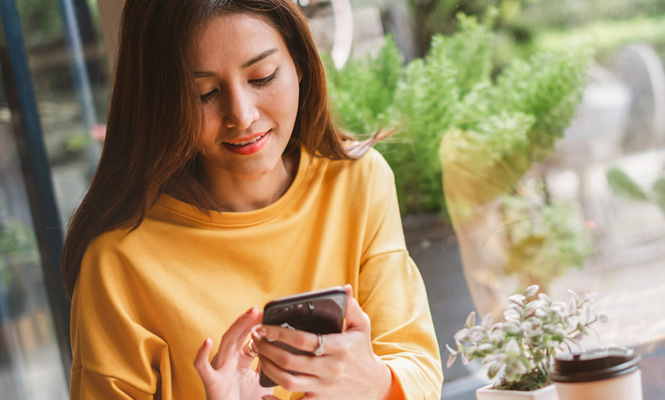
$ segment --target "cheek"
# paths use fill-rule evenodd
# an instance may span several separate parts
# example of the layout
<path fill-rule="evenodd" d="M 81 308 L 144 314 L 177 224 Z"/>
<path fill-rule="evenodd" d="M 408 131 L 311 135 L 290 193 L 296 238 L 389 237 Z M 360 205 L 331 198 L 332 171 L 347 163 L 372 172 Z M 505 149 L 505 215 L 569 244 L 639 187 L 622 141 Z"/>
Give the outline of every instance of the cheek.
<path fill-rule="evenodd" d="M 202 115 L 203 117 L 201 123 L 201 131 L 199 137 L 199 148 L 203 148 L 211 145 L 211 141 L 213 141 L 216 139 L 219 126 L 220 120 L 217 113 L 209 107 L 205 107 Z"/>
<path fill-rule="evenodd" d="M 291 118 L 295 119 L 295 115 L 298 109 L 299 95 L 299 87 L 297 77 L 294 73 L 293 79 L 285 80 L 285 85 L 280 85 L 270 96 L 269 104 L 275 113 L 278 113 L 285 118 Z"/>
<path fill-rule="evenodd" d="M 214 108 L 212 104 L 204 106 L 202 117 L 203 115 L 202 123 L 202 127 L 204 136 L 209 132 L 216 129 L 220 122 L 219 114 Z"/>

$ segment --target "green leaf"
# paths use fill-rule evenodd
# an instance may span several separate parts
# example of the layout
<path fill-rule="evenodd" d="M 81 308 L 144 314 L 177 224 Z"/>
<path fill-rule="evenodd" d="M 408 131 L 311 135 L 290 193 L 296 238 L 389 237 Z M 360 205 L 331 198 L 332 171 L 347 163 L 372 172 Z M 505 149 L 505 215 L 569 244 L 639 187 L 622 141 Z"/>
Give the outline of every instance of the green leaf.
<path fill-rule="evenodd" d="M 476 316 L 475 311 L 472 311 L 467 317 L 465 324 L 466 329 L 467 328 L 470 328 L 474 326 L 476 321 Z"/>
<path fill-rule="evenodd" d="M 648 201 L 648 196 L 637 183 L 636 183 L 623 171 L 615 167 L 607 171 L 607 179 L 610 189 L 616 194 L 620 196 L 635 200 L 644 201 Z"/>
<path fill-rule="evenodd" d="M 448 368 L 451 367 L 457 358 L 457 353 L 451 353 L 447 361 L 447 363 L 446 365 Z"/>
<path fill-rule="evenodd" d="M 653 196 L 657 204 L 665 214 L 665 178 L 660 178 L 656 180 L 652 186 Z"/>
<path fill-rule="evenodd" d="M 492 363 L 489 368 L 487 374 L 487 375 L 490 380 L 494 378 L 498 373 L 500 370 L 502 366 L 500 363 Z"/>

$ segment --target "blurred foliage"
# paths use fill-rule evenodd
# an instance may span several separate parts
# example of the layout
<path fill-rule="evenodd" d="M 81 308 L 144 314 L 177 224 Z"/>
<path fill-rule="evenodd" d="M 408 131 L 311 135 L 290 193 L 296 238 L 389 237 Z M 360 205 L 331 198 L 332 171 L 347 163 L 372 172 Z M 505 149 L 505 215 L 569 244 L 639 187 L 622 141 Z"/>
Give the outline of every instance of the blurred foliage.
<path fill-rule="evenodd" d="M 0 265 L 2 265 L 5 257 L 10 256 L 16 253 L 23 253 L 36 249 L 36 242 L 34 234 L 31 228 L 19 219 L 13 217 L 8 214 L 8 204 L 7 193 L 0 186 Z"/>
<path fill-rule="evenodd" d="M 665 13 L 665 2 L 660 0 L 549 0 L 533 4 L 525 5 L 520 15 L 515 19 L 515 23 L 520 25 L 531 31 L 539 31 L 566 28 L 574 28 L 600 21 L 619 21 L 640 16 L 656 15 Z"/>
<path fill-rule="evenodd" d="M 62 20 L 60 12 L 59 5 L 57 0 L 19 0 L 17 4 L 26 42 L 26 47 L 28 48 L 45 43 L 50 43 L 58 39 L 63 37 L 63 33 Z"/>
<path fill-rule="evenodd" d="M 36 238 L 31 228 L 22 221 L 16 218 L 10 217 L 1 212 L 0 217 L 0 282 L 9 282 L 12 278 L 13 273 L 11 268 L 26 263 L 33 263 L 37 262 L 38 258 Z"/>
<path fill-rule="evenodd" d="M 21 221 L 15 218 L 5 216 L 0 219 L 0 255 L 5 256 L 14 253 L 29 251 L 35 248 L 36 244 L 34 234 L 29 226 L 26 225 Z"/>
<path fill-rule="evenodd" d="M 18 0 L 17 5 L 24 33 L 27 48 L 55 43 L 64 40 L 64 35 L 63 20 L 60 8 L 60 0 Z M 87 24 L 92 24 L 92 28 L 96 31 L 97 37 L 101 37 L 101 28 L 96 0 L 71 0 L 75 9 L 79 12 L 86 11 L 83 15 L 92 19 L 91 21 L 86 21 L 78 20 L 79 28 L 88 28 Z M 85 32 L 82 32 L 83 40 L 87 39 Z M 81 10 L 85 5 L 87 5 L 87 10 Z M 82 18 L 81 13 L 78 18 Z"/>
<path fill-rule="evenodd" d="M 617 195 L 631 200 L 649 202 L 655 204 L 665 213 L 665 176 L 662 176 L 655 180 L 651 186 L 650 190 L 645 190 L 628 175 L 622 170 L 616 167 L 608 169 L 607 177 L 608 184 L 612 192 Z"/>
<path fill-rule="evenodd" d="M 8 316 L 13 319 L 24 313 L 29 307 L 28 298 L 34 295 L 27 284 L 26 278 L 39 269 L 39 257 L 36 239 L 31 227 L 19 219 L 8 215 L 2 192 L 0 190 L 0 291 L 6 297 Z"/>
<path fill-rule="evenodd" d="M 623 20 L 608 20 L 598 21 L 573 29 L 560 29 L 543 32 L 535 37 L 532 43 L 531 50 L 535 51 L 546 49 L 560 49 L 576 41 L 583 39 L 589 40 L 593 45 L 597 53 L 601 57 L 625 44 L 637 41 L 650 43 L 663 53 L 665 49 L 665 14 L 645 15 Z"/>
<path fill-rule="evenodd" d="M 482 15 L 489 6 L 497 7 L 500 11 L 497 23 L 494 27 L 496 38 L 495 44 L 499 50 L 495 53 L 494 65 L 499 68 L 514 58 L 526 58 L 535 52 L 548 51 L 565 46 L 581 38 L 592 37 L 597 54 L 612 50 L 629 41 L 642 40 L 659 49 L 661 54 L 665 57 L 665 36 L 662 32 L 665 25 L 665 1 L 660 0 L 460 0 L 409 0 L 413 23 L 420 28 L 415 31 L 417 39 L 416 47 L 422 55 L 427 49 L 430 37 L 438 33 L 453 33 L 456 28 L 455 13 L 462 12 L 468 15 Z"/>
<path fill-rule="evenodd" d="M 488 8 L 496 8 L 499 12 L 496 30 L 508 30 L 519 41 L 523 36 L 517 25 L 513 27 L 512 22 L 521 12 L 525 4 L 534 3 L 542 0 L 408 0 L 414 23 L 418 28 L 414 32 L 416 36 L 416 45 L 418 54 L 425 54 L 429 47 L 431 37 L 437 34 L 451 34 L 458 30 L 457 14 L 462 13 L 466 15 L 483 15 Z"/>
<path fill-rule="evenodd" d="M 330 95 L 340 123 L 345 129 L 360 135 L 395 126 L 399 134 L 377 145 L 394 170 L 402 211 L 406 214 L 439 210 L 445 207 L 441 164 L 460 170 L 459 179 L 460 200 L 474 202 L 490 200 L 514 185 L 529 168 L 532 162 L 540 160 L 549 152 L 569 122 L 579 101 L 591 55 L 587 46 L 578 46 L 555 53 L 538 54 L 525 61 L 515 60 L 494 79 L 491 74 L 494 36 L 491 29 L 497 17 L 496 11 L 491 11 L 481 23 L 474 17 L 458 16 L 459 31 L 449 36 L 435 36 L 428 54 L 403 65 L 393 41 L 388 40 L 377 57 L 352 61 L 341 70 L 328 69 Z M 442 159 L 438 155 L 443 136 L 451 138 L 444 140 Z"/>
<path fill-rule="evenodd" d="M 74 152 L 81 151 L 89 147 L 94 141 L 93 137 L 90 133 L 84 132 L 76 132 L 64 139 L 63 147 L 65 151 Z"/>
<path fill-rule="evenodd" d="M 582 268 L 587 260 L 594 252 L 593 238 L 590 231 L 582 224 L 572 201 L 546 202 L 542 185 L 521 185 L 514 194 L 500 196 L 508 251 L 505 265 L 507 274 L 517 274 L 519 282 L 517 288 L 535 284 L 546 288 L 552 280 L 560 276 L 570 268 Z"/>

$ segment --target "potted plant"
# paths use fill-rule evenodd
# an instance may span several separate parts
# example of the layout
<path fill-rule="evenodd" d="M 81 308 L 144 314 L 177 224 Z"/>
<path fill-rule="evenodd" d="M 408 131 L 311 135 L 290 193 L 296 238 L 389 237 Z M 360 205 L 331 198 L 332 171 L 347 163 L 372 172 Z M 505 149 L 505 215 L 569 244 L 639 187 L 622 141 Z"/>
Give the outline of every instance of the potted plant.
<path fill-rule="evenodd" d="M 544 293 L 538 293 L 539 288 L 536 284 L 527 288 L 524 294 L 516 294 L 509 297 L 510 306 L 503 314 L 503 321 L 492 324 L 492 315 L 489 314 L 477 325 L 475 311 L 470 313 L 463 328 L 455 334 L 456 349 L 446 346 L 450 354 L 447 364 L 449 368 L 459 356 L 466 365 L 473 359 L 480 359 L 487 370 L 487 375 L 490 380 L 500 377 L 497 381 L 476 391 L 478 400 L 493 399 L 511 400 L 516 399 L 556 400 L 557 396 L 549 374 L 556 354 L 566 350 L 571 351 L 575 348 L 580 348 L 580 341 L 584 336 L 593 331 L 592 325 L 599 321 L 604 322 L 608 319 L 604 314 L 597 314 L 590 305 L 596 298 L 596 294 L 588 294 L 582 298 L 570 290 L 571 297 L 568 303 L 553 300 Z"/>

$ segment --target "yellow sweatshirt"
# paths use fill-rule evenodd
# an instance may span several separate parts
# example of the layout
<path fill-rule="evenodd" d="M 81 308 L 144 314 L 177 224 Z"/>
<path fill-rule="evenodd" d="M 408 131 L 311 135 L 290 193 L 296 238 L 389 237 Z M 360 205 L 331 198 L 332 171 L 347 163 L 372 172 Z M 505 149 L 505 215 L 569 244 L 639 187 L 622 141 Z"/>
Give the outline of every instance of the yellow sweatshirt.
<path fill-rule="evenodd" d="M 206 336 L 213 338 L 215 350 L 222 335 L 239 315 L 255 304 L 260 307 L 274 298 L 351 282 L 361 307 L 371 318 L 373 350 L 388 364 L 408 400 L 439 400 L 442 378 L 439 353 L 422 277 L 406 251 L 392 172 L 383 158 L 373 149 L 359 161 L 333 161 L 308 155 L 303 149 L 296 178 L 286 193 L 272 205 L 255 211 L 234 213 L 220 212 L 203 213 L 194 207 L 166 195 L 161 197 L 138 229 L 128 234 L 123 230 L 111 231 L 96 238 L 87 249 L 73 296 L 71 322 L 73 356 L 71 399 L 205 399 L 204 388 L 192 363 Z M 283 399 L 299 397 L 278 387 L 274 394 Z"/>

